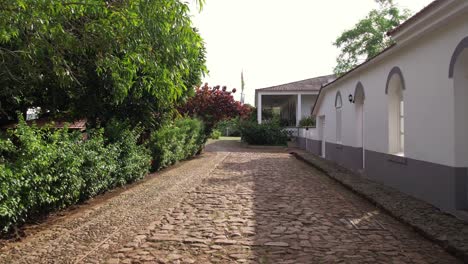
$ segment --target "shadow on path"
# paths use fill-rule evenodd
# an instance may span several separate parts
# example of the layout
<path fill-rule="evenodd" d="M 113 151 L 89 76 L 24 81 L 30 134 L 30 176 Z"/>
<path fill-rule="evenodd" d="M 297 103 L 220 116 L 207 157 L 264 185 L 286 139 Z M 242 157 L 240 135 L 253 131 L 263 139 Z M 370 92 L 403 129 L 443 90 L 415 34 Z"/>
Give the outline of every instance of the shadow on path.
<path fill-rule="evenodd" d="M 353 263 L 457 263 L 456 259 L 446 253 L 439 247 L 426 240 L 407 227 L 379 210 L 326 176 L 282 151 L 244 148 L 237 142 L 218 141 L 207 146 L 207 152 L 228 151 L 229 155 L 203 181 L 201 185 L 190 191 L 182 202 L 172 209 L 159 221 L 154 222 L 150 232 L 137 247 L 123 248 L 115 255 L 113 261 L 123 261 L 141 263 L 224 263 L 334 263 L 338 262 Z"/>

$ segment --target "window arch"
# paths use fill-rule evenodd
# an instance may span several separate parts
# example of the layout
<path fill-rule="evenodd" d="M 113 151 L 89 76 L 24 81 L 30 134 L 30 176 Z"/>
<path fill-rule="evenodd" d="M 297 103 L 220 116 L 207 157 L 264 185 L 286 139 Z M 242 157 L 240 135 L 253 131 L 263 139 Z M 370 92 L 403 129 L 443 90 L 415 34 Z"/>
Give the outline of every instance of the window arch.
<path fill-rule="evenodd" d="M 336 94 L 335 101 L 335 108 L 341 108 L 342 106 L 342 99 L 340 91 L 339 90 Z"/>
<path fill-rule="evenodd" d="M 353 97 L 354 99 L 354 103 L 358 103 L 363 104 L 365 99 L 365 95 L 364 88 L 361 82 L 359 81 L 356 86 Z"/>
<path fill-rule="evenodd" d="M 464 50 L 468 48 L 468 36 L 461 40 L 461 41 L 457 46 L 453 54 L 452 55 L 449 67 L 449 78 L 453 78 L 454 75 L 455 65 L 459 56 L 464 52 Z"/>
<path fill-rule="evenodd" d="M 336 118 L 336 143 L 341 144 L 342 142 L 342 99 L 340 91 L 339 90 L 336 94 L 335 100 Z"/>
<path fill-rule="evenodd" d="M 394 67 L 390 72 L 387 79 L 387 83 L 385 91 L 388 96 L 388 150 L 390 154 L 394 154 L 404 156 L 405 148 L 405 128 L 404 124 L 405 119 L 404 110 L 404 96 L 405 84 L 403 76 L 401 71 L 399 67 Z"/>
<path fill-rule="evenodd" d="M 356 142 L 355 146 L 357 147 L 364 148 L 364 105 L 365 95 L 364 88 L 361 82 L 359 81 L 356 86 L 355 89 L 353 99 L 355 110 L 355 138 Z"/>
<path fill-rule="evenodd" d="M 461 166 L 468 165 L 467 159 L 468 157 L 468 126 L 465 121 L 468 113 L 468 107 L 467 103 L 468 97 L 468 36 L 463 40 L 462 40 L 456 48 L 452 56 L 451 68 L 449 73 L 452 80 L 453 78 L 455 107 L 455 140 L 457 143 L 455 147 L 457 164 Z"/>
<path fill-rule="evenodd" d="M 452 56 L 449 72 L 449 77 L 453 79 L 454 102 L 455 110 L 455 120 L 454 124 L 455 136 L 455 165 L 458 167 L 464 167 L 468 166 L 468 125 L 466 121 L 466 117 L 468 114 L 468 104 L 466 103 L 468 99 L 468 37 L 466 37 L 458 44 Z M 468 209 L 468 182 L 458 181 L 455 183 L 461 186 L 465 185 L 464 191 L 457 193 L 455 200 L 457 209 Z"/>

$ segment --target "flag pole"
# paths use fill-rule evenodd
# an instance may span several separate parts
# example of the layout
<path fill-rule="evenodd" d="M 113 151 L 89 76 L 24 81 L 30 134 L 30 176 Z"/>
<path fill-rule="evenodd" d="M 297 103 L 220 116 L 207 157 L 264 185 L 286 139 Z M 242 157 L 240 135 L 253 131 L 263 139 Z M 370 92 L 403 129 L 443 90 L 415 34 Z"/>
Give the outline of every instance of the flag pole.
<path fill-rule="evenodd" d="M 243 68 L 241 71 L 241 103 L 243 106 L 245 97 L 244 93 L 245 81 L 244 83 Z"/>

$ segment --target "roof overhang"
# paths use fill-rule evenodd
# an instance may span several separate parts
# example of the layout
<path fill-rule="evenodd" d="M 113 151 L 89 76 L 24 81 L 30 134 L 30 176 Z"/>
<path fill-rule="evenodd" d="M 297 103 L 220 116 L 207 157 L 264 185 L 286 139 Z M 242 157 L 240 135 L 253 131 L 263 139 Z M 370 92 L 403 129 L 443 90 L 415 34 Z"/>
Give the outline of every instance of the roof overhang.
<path fill-rule="evenodd" d="M 465 13 L 468 9 L 468 1 L 464 0 L 436 0 L 395 29 L 386 33 L 401 46 L 412 40 L 420 38 L 420 36 L 443 26 L 451 20 Z"/>
<path fill-rule="evenodd" d="M 322 100 L 326 91 L 327 90 L 334 87 L 340 83 L 350 78 L 352 78 L 357 74 L 365 70 L 375 64 L 383 60 L 397 51 L 400 48 L 396 45 L 392 45 L 374 57 L 361 64 L 339 77 L 334 81 L 322 87 L 320 90 L 312 111 L 312 115 L 316 115 Z"/>
<path fill-rule="evenodd" d="M 326 85 L 321 88 L 315 104 L 313 108 L 312 115 L 317 115 L 317 113 L 325 92 L 329 89 L 365 70 L 369 67 L 393 54 L 411 42 L 418 39 L 423 35 L 435 30 L 446 24 L 450 21 L 464 15 L 468 12 L 468 0 L 436 0 L 412 17 L 406 22 L 394 30 L 390 31 L 388 35 L 397 42 L 374 57 L 361 64 L 339 77 L 334 81 Z"/>

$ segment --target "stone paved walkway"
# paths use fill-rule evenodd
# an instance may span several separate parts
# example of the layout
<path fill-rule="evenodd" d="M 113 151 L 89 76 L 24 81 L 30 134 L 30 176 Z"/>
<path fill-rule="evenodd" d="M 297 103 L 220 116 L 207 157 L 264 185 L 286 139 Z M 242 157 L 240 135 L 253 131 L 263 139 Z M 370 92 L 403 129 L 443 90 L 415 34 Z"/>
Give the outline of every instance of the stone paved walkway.
<path fill-rule="evenodd" d="M 7 263 L 216 263 L 449 263 L 458 263 L 456 259 L 409 228 L 379 210 L 365 200 L 357 196 L 323 174 L 286 153 L 263 150 L 242 149 L 238 147 L 227 147 L 224 143 L 211 144 L 205 155 L 166 172 L 173 179 L 185 183 L 165 182 L 167 175 L 162 175 L 160 182 L 153 180 L 131 189 L 100 206 L 107 209 L 91 209 L 90 216 L 81 216 L 60 224 L 63 230 L 58 227 L 47 236 L 40 232 L 13 246 L 8 246 L 0 251 L 0 262 Z M 66 229 L 79 221 L 81 227 Z M 167 185 L 166 190 L 159 185 Z M 179 195 L 169 195 L 175 192 Z"/>

